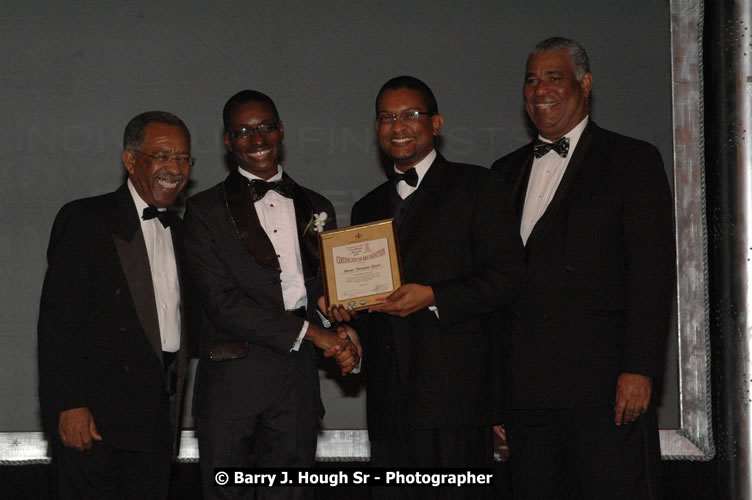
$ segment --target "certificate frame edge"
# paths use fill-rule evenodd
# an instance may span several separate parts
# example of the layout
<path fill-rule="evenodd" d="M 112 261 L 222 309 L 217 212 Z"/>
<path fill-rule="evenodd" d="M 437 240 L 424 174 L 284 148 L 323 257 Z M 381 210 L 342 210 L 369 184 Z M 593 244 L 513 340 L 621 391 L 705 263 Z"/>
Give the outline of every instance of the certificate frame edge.
<path fill-rule="evenodd" d="M 328 306 L 329 286 L 328 279 L 324 267 L 324 252 L 323 235 L 350 231 L 356 228 L 363 228 L 381 225 L 389 223 L 391 230 L 394 246 L 394 252 L 396 257 L 399 287 L 403 284 L 403 271 L 397 230 L 394 218 L 388 218 L 375 221 L 347 226 L 343 228 L 337 228 L 319 233 L 318 237 L 318 241 L 322 279 L 325 297 Z M 394 277 L 394 267 L 392 266 L 392 274 Z M 357 309 L 363 309 L 366 307 L 354 308 Z M 395 281 L 393 277 L 392 281 Z"/>

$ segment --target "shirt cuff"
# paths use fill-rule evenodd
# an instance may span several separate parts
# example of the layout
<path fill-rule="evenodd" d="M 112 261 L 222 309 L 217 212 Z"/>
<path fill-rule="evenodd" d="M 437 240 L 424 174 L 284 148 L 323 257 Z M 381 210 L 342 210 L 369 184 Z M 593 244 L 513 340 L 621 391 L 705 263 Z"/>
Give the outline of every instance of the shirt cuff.
<path fill-rule="evenodd" d="M 322 324 L 324 328 L 329 328 L 333 325 L 332 324 L 329 320 L 320 310 L 316 309 L 316 311 Z"/>
<path fill-rule="evenodd" d="M 358 374 L 361 372 L 362 362 L 363 364 L 363 360 L 362 356 L 359 360 L 358 365 L 349 373 L 354 374 Z"/>
<path fill-rule="evenodd" d="M 301 330 L 294 344 L 290 350 L 291 352 L 294 351 L 298 351 L 303 340 L 307 332 L 308 326 L 309 326 L 309 322 L 305 319 Z"/>

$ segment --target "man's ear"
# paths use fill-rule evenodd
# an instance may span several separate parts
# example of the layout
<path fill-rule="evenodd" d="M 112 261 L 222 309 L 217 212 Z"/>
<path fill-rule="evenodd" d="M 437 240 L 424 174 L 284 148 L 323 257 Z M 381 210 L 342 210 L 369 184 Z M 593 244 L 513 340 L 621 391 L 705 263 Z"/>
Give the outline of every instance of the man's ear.
<path fill-rule="evenodd" d="M 592 87 L 592 75 L 590 72 L 586 72 L 583 76 L 579 83 L 582 89 L 584 95 L 587 99 L 590 95 Z"/>
<path fill-rule="evenodd" d="M 434 136 L 438 136 L 443 126 L 443 117 L 442 115 L 437 113 L 437 114 L 431 116 L 433 133 Z"/>
<path fill-rule="evenodd" d="M 124 149 L 122 153 L 122 160 L 125 167 L 129 174 L 133 174 L 135 162 L 135 154 L 132 150 Z"/>

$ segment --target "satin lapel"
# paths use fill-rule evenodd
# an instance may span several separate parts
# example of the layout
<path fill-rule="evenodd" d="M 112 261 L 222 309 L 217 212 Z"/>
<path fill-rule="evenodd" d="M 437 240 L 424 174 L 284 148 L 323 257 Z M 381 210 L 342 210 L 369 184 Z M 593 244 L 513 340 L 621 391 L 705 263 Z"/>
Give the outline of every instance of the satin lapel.
<path fill-rule="evenodd" d="M 224 183 L 225 202 L 239 238 L 245 247 L 255 260 L 262 265 L 275 269 L 279 269 L 279 263 L 272 243 L 261 226 L 251 198 L 250 189 L 250 183 L 236 171 L 232 171 Z"/>
<path fill-rule="evenodd" d="M 525 200 L 533 161 L 532 146 L 531 144 L 530 151 L 525 158 L 523 167 L 519 171 L 513 187 L 514 204 L 517 217 L 517 221 L 521 223 Z"/>
<path fill-rule="evenodd" d="M 296 184 L 293 198 L 301 258 L 301 262 L 305 280 L 313 277 L 318 273 L 319 263 L 318 236 L 312 227 L 307 227 L 311 223 L 315 208 L 303 189 L 303 188 Z M 330 218 L 334 214 L 327 214 Z M 282 174 L 287 177 L 286 173 Z"/>
<path fill-rule="evenodd" d="M 123 185 L 115 194 L 116 198 L 116 206 L 114 211 L 108 215 L 109 223 L 112 229 L 112 237 L 119 256 L 121 265 L 127 281 L 133 303 L 141 326 L 148 340 L 161 362 L 162 358 L 161 339 L 150 267 L 144 239 L 134 204 L 127 186 Z"/>
<path fill-rule="evenodd" d="M 174 250 L 180 296 L 180 349 L 178 359 L 178 374 L 182 376 L 187 368 L 187 355 L 189 352 L 187 329 L 188 325 L 187 313 L 185 299 L 188 294 L 186 289 L 183 265 L 182 227 L 182 223 L 178 222 L 170 226 L 171 232 L 171 236 Z"/>
<path fill-rule="evenodd" d="M 545 211 L 534 227 L 528 239 L 526 247 L 532 245 L 543 227 L 544 228 L 551 214 L 562 209 L 565 205 L 568 195 L 576 183 L 579 176 L 586 166 L 585 158 L 589 151 L 596 125 L 590 120 L 579 140 L 569 164 L 568 164 L 565 172 L 553 198 Z"/>
<path fill-rule="evenodd" d="M 379 193 L 377 196 L 373 197 L 374 201 L 373 212 L 367 214 L 367 221 L 373 221 L 382 220 L 394 217 L 390 203 L 390 196 L 392 196 L 392 192 L 396 192 L 396 186 L 390 181 L 388 181 L 379 187 Z"/>
<path fill-rule="evenodd" d="M 411 240 L 416 234 L 420 236 L 420 231 L 415 230 L 421 226 L 422 221 L 438 212 L 442 197 L 435 193 L 441 193 L 442 189 L 441 185 L 446 167 L 446 160 L 438 153 L 436 158 L 420 183 L 419 188 L 415 191 L 408 211 L 400 225 L 399 232 L 399 238 L 400 248 L 403 255 L 412 255 L 407 250 Z"/>

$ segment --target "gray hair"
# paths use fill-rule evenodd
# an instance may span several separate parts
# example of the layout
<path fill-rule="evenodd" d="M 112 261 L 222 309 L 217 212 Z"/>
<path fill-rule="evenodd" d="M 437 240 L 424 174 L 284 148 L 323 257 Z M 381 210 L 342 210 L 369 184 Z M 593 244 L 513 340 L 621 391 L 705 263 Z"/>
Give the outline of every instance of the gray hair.
<path fill-rule="evenodd" d="M 544 52 L 551 52 L 565 50 L 568 52 L 570 61 L 575 73 L 576 78 L 579 82 L 585 74 L 591 72 L 589 58 L 584 48 L 577 42 L 573 40 L 560 37 L 551 37 L 538 43 L 528 57 L 528 64 L 533 55 Z"/>
<path fill-rule="evenodd" d="M 176 116 L 170 113 L 162 111 L 149 111 L 138 115 L 131 119 L 127 125 L 124 134 L 123 145 L 124 149 L 128 149 L 139 150 L 143 145 L 146 128 L 150 123 L 158 123 L 172 126 L 176 126 L 182 129 L 187 139 L 189 144 L 191 139 L 189 130 L 182 120 Z"/>

